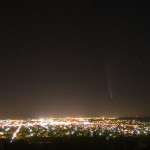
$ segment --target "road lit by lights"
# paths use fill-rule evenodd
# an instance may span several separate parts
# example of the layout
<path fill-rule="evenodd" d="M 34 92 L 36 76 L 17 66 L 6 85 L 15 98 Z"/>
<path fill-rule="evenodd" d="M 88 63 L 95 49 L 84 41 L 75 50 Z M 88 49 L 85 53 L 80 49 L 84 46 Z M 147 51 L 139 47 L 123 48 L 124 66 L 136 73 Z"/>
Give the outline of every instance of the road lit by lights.
<path fill-rule="evenodd" d="M 21 121 L 19 127 L 18 128 L 14 133 L 11 139 L 12 142 L 16 137 L 18 132 L 19 132 L 22 125 L 23 121 Z"/>

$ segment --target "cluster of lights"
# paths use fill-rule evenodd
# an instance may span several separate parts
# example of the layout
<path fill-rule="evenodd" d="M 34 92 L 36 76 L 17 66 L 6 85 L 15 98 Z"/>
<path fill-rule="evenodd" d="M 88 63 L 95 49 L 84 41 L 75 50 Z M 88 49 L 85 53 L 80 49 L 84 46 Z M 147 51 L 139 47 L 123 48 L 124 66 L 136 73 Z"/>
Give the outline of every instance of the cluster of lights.
<path fill-rule="evenodd" d="M 74 136 L 91 136 L 89 137 L 98 136 L 105 136 L 108 138 L 114 138 L 120 136 L 135 136 L 150 135 L 150 122 L 137 121 L 133 120 L 120 120 L 107 118 L 101 117 L 103 118 L 60 118 L 42 119 L 20 120 L 0 120 L 0 138 L 8 138 L 12 141 L 16 139 L 22 138 L 39 137 L 53 137 Z"/>

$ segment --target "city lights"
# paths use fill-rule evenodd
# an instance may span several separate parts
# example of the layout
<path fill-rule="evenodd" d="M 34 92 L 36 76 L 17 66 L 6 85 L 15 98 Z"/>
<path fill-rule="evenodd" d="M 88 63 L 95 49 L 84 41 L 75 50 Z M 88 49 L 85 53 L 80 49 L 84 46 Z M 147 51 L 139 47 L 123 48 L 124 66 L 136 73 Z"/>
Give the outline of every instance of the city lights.
<path fill-rule="evenodd" d="M 141 121 L 129 120 L 122 120 L 101 117 L 97 118 L 52 118 L 42 119 L 20 120 L 0 120 L 0 138 L 3 138 L 10 139 L 10 141 L 14 141 L 16 139 L 22 139 L 34 137 L 42 137 L 46 138 L 57 137 L 63 137 L 67 136 L 72 137 L 72 136 L 79 137 L 100 137 L 102 136 L 108 138 L 106 139 L 113 138 L 114 138 L 122 136 L 128 137 L 129 136 L 145 136 L 150 135 L 150 122 Z"/>

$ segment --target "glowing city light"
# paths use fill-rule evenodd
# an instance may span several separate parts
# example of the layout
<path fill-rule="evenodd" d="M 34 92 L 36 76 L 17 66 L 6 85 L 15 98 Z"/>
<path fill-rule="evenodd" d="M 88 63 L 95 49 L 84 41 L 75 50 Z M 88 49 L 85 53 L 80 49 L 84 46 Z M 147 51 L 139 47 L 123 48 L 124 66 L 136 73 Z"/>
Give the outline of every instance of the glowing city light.
<path fill-rule="evenodd" d="M 139 121 L 133 120 L 122 120 L 99 117 L 100 118 L 50 118 L 46 119 L 42 118 L 42 119 L 20 120 L 0 120 L 0 138 L 6 138 L 10 139 L 11 142 L 15 140 L 16 139 L 32 137 L 55 137 L 74 136 L 81 136 L 85 137 L 102 136 L 107 137 L 107 139 L 111 138 L 115 138 L 121 136 L 140 136 L 144 135 L 145 136 L 150 135 L 150 122 Z"/>

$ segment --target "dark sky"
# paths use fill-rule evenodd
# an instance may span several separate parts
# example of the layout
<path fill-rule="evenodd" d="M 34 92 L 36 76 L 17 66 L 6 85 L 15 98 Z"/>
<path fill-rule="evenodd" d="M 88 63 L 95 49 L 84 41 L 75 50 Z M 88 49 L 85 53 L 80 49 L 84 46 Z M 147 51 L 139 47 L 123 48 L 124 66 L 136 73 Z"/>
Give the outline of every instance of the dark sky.
<path fill-rule="evenodd" d="M 68 2 L 44 1 L 34 3 L 30 2 L 16 2 L 8 0 L 0 3 L 0 96 L 0 117 L 11 118 L 16 117 L 20 118 L 37 117 L 92 116 L 146 116 L 150 115 L 150 53 L 150 1 L 131 2 L 121 1 L 112 1 L 102 0 L 98 3 L 90 2 L 72 1 Z"/>

